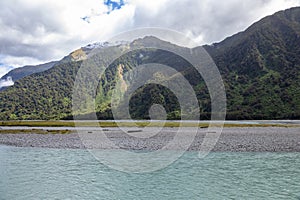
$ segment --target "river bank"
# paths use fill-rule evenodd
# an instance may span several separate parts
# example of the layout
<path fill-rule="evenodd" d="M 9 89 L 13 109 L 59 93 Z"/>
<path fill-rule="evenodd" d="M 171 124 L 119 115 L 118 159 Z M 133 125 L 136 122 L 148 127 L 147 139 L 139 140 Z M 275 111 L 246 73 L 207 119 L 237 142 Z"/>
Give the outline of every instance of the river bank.
<path fill-rule="evenodd" d="M 213 151 L 224 152 L 228 151 L 231 152 L 300 152 L 300 128 L 266 127 L 233 127 L 229 128 L 224 128 L 222 133 L 216 145 L 214 146 Z M 97 144 L 97 140 L 102 140 L 101 137 L 109 138 L 116 146 L 115 148 L 119 148 L 129 150 L 147 150 L 151 151 L 160 149 L 170 142 L 171 142 L 175 135 L 179 134 L 181 140 L 190 140 L 188 133 L 191 128 L 185 127 L 183 132 L 177 132 L 177 128 L 162 128 L 157 135 L 147 138 L 140 138 L 131 136 L 120 129 L 111 127 L 112 128 L 101 129 L 106 134 L 102 135 L 99 135 L 99 128 L 98 130 L 92 127 L 86 127 L 79 130 L 81 132 L 83 131 L 89 139 Z M 14 133 L 9 133 L 9 128 L 6 134 L 4 129 L 0 135 L 0 144 L 21 147 L 63 148 L 82 149 L 86 148 L 79 135 L 74 128 L 65 128 L 54 127 L 50 128 L 49 133 L 30 133 L 30 127 L 26 134 L 21 131 L 14 130 Z M 207 133 L 207 129 L 204 128 L 199 130 L 193 142 L 188 149 L 191 151 L 195 151 L 199 150 L 204 138 Z M 137 135 L 143 133 L 142 129 L 135 128 L 137 130 L 130 130 Z M 61 130 L 71 132 L 67 134 L 63 134 L 59 133 L 55 134 L 55 130 Z M 175 147 L 179 149 L 181 147 Z"/>

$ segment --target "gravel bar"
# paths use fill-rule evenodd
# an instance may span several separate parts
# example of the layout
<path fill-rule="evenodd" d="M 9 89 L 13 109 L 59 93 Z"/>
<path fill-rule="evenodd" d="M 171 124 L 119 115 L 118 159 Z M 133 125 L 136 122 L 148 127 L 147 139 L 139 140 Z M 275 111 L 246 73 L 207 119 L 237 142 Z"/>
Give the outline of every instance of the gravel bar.
<path fill-rule="evenodd" d="M 83 143 L 79 134 L 74 132 L 69 134 L 56 134 L 12 133 L 14 134 L 4 133 L 0 134 L 0 144 L 5 145 L 9 145 L 19 147 L 31 147 L 54 148 L 62 148 L 83 149 L 87 147 L 92 148 L 100 148 L 107 149 L 107 147 L 101 147 L 100 142 L 105 137 L 119 148 L 130 150 L 145 150 L 154 151 L 162 148 L 173 140 L 176 133 L 182 141 L 191 139 L 188 133 L 192 128 L 184 128 L 184 132 L 177 132 L 177 128 L 164 128 L 157 134 L 153 136 L 148 136 L 144 134 L 146 138 L 135 137 L 133 136 L 143 135 L 144 131 L 137 128 L 123 131 L 117 128 L 111 128 L 103 129 L 104 135 L 91 128 L 86 130 L 80 130 L 80 134 L 84 135 L 85 141 L 91 141 L 91 144 Z M 300 128 L 265 127 L 248 127 L 244 128 L 224 128 L 222 133 L 218 141 L 212 151 L 227 152 L 225 151 L 238 152 L 300 152 Z M 207 133 L 207 129 L 199 129 L 199 130 L 191 145 L 189 145 L 189 150 L 194 151 L 199 150 L 204 138 Z M 180 145 L 174 148 L 180 149 Z M 157 130 L 154 127 L 153 132 Z"/>

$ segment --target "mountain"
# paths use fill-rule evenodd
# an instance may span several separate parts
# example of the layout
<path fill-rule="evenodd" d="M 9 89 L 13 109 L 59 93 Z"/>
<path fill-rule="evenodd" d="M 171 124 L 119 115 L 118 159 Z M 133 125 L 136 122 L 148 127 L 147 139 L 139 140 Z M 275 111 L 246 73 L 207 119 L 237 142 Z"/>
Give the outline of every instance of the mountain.
<path fill-rule="evenodd" d="M 10 71 L 2 77 L 0 79 L 0 91 L 5 89 L 8 86 L 10 86 L 14 84 L 14 81 L 16 81 L 26 76 L 28 76 L 32 74 L 39 73 L 47 70 L 51 68 L 58 62 L 55 61 L 53 61 L 48 63 L 37 65 L 31 65 L 18 68 L 14 69 Z"/>
<path fill-rule="evenodd" d="M 26 76 L 27 76 L 45 71 L 51 68 L 55 65 L 62 62 L 67 62 L 84 60 L 89 52 L 96 48 L 102 48 L 124 44 L 127 42 L 123 41 L 119 41 L 121 42 L 111 43 L 106 42 L 102 43 L 98 43 L 90 44 L 85 47 L 79 49 L 64 57 L 62 60 L 58 61 L 54 61 L 38 65 L 31 65 L 25 66 L 11 70 L 6 74 L 0 78 L 0 91 L 5 89 L 6 87 L 11 86 L 15 83 L 13 82 L 16 81 Z"/>
<path fill-rule="evenodd" d="M 2 80 L 4 86 L 2 88 L 0 84 L 0 91 L 3 90 L 8 86 L 10 86 L 14 84 L 14 82 L 26 76 L 28 76 L 33 74 L 42 72 L 52 68 L 55 65 L 62 62 L 79 61 L 85 59 L 85 57 L 92 49 L 97 48 L 106 47 L 114 44 L 110 44 L 106 42 L 104 43 L 98 43 L 87 45 L 84 49 L 84 50 L 81 48 L 64 57 L 62 60 L 58 61 L 52 61 L 47 63 L 36 65 L 31 65 L 25 66 L 11 70 L 6 74 L 0 78 L 0 83 Z"/>
<path fill-rule="evenodd" d="M 266 17 L 251 26 L 245 31 L 228 38 L 221 42 L 210 46 L 204 46 L 210 54 L 220 69 L 226 84 L 227 92 L 228 118 L 249 119 L 294 118 L 299 118 L 300 114 L 300 82 L 299 78 L 300 62 L 300 8 L 296 7 L 283 11 L 281 11 L 271 16 Z"/>
<path fill-rule="evenodd" d="M 30 65 L 14 69 L 9 72 L 2 77 L 0 78 L 2 79 L 6 79 L 9 77 L 11 77 L 13 81 L 16 81 L 24 77 L 35 73 L 39 73 L 47 70 L 53 67 L 57 62 L 58 61 L 54 61 L 43 64 L 37 65 Z"/>
<path fill-rule="evenodd" d="M 257 22 L 244 31 L 230 37 L 219 43 L 203 46 L 215 62 L 221 73 L 225 85 L 227 98 L 227 119 L 300 119 L 300 8 L 298 7 L 276 13 Z M 14 86 L 8 88 L 0 93 L 0 120 L 17 119 L 72 119 L 72 90 L 77 73 L 83 63 L 90 60 L 96 66 L 103 67 L 103 63 L 118 52 L 142 46 L 147 43 L 161 43 L 179 51 L 184 51 L 185 48 L 165 42 L 153 37 L 146 37 L 130 42 L 121 42 L 113 44 L 100 43 L 83 47 L 71 53 L 50 69 L 46 71 L 30 75 L 16 81 Z M 95 98 L 95 103 L 98 119 L 112 119 L 111 106 L 111 98 L 113 89 L 120 79 L 123 87 L 126 91 L 127 84 L 135 75 L 126 75 L 127 72 L 139 65 L 158 62 L 171 67 L 179 72 L 189 81 L 196 93 L 200 107 L 201 119 L 208 119 L 210 115 L 210 96 L 207 88 L 202 78 L 187 61 L 167 51 L 152 49 L 146 49 L 140 48 L 125 55 L 113 62 L 105 72 L 100 81 L 95 94 L 89 91 L 89 86 L 78 89 L 89 98 Z M 167 88 L 156 84 L 147 84 L 136 90 L 129 102 L 129 108 L 131 116 L 136 119 L 149 118 L 149 110 L 154 103 L 164 105 L 168 119 L 180 119 L 180 108 L 177 97 Z M 77 114 L 85 118 L 90 118 L 92 105 L 81 105 Z M 92 84 L 99 78 L 96 71 L 91 70 L 86 72 L 89 76 L 85 79 Z M 177 81 L 177 76 L 165 77 L 157 73 L 153 79 L 158 77 L 164 81 Z M 179 81 L 176 89 L 184 91 Z M 196 111 L 192 106 L 190 110 L 191 114 Z M 91 54 L 92 50 L 97 50 L 98 54 Z M 196 47 L 193 51 L 197 51 Z"/>

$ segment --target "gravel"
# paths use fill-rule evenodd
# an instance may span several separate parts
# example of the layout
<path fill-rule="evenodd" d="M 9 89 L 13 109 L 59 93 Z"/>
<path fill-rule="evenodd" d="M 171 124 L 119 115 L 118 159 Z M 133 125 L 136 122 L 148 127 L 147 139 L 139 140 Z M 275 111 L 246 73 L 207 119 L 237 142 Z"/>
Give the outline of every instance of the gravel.
<path fill-rule="evenodd" d="M 142 130 L 131 130 L 133 129 L 123 131 L 117 128 L 102 129 L 105 134 L 99 134 L 99 131 L 91 129 L 85 130 L 80 130 L 80 134 L 76 133 L 66 134 L 20 134 L 12 134 L 4 133 L 0 134 L 0 144 L 5 145 L 10 145 L 20 147 L 64 148 L 69 148 L 82 149 L 87 147 L 90 148 L 99 148 L 101 149 L 118 148 L 130 150 L 145 150 L 154 151 L 162 148 L 173 141 L 176 133 L 180 141 L 184 141 L 188 142 L 194 138 L 189 134 L 192 129 L 190 128 L 186 128 L 181 132 L 177 132 L 177 128 L 164 128 L 156 135 L 152 136 L 146 135 L 150 133 Z M 224 128 L 222 133 L 218 141 L 212 151 L 219 151 L 223 152 L 227 151 L 236 152 L 300 152 L 300 128 L 262 127 L 264 128 L 254 127 L 247 128 Z M 208 129 L 200 129 L 189 148 L 190 151 L 195 151 L 199 150 L 204 138 L 207 133 Z M 173 145 L 170 149 L 181 149 L 181 145 Z M 113 145 L 107 147 L 106 139 L 108 139 Z M 155 132 L 155 128 L 149 130 Z M 143 138 L 138 138 L 133 136 L 145 137 Z"/>

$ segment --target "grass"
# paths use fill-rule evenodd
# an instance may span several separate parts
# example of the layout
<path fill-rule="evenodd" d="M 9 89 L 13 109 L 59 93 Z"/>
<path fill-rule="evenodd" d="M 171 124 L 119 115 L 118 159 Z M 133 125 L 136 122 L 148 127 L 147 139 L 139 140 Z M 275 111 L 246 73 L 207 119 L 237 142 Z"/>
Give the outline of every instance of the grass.
<path fill-rule="evenodd" d="M 25 129 L 19 130 L 15 129 L 15 130 L 13 129 L 9 129 L 11 130 L 0 130 L 0 134 L 68 134 L 73 132 L 70 130 L 51 130 L 35 129 Z"/>
<path fill-rule="evenodd" d="M 85 121 L 76 122 L 76 126 L 83 127 L 119 127 L 117 126 L 126 127 L 144 127 L 148 126 L 153 127 L 181 127 L 179 126 L 186 127 L 195 127 L 206 128 L 210 125 L 207 123 L 183 122 L 183 123 L 171 121 L 165 123 L 159 122 L 140 121 L 138 122 L 123 122 L 103 121 L 99 122 Z M 0 121 L 0 126 L 17 126 L 38 127 L 75 127 L 74 121 Z M 225 123 L 223 127 L 288 127 L 300 127 L 300 124 L 229 124 Z M 220 127 L 220 124 L 212 124 L 216 127 Z M 1 129 L 0 132 L 1 134 Z"/>
<path fill-rule="evenodd" d="M 0 121 L 0 126 L 20 126 L 37 127 L 74 127 L 74 122 L 72 121 Z"/>

